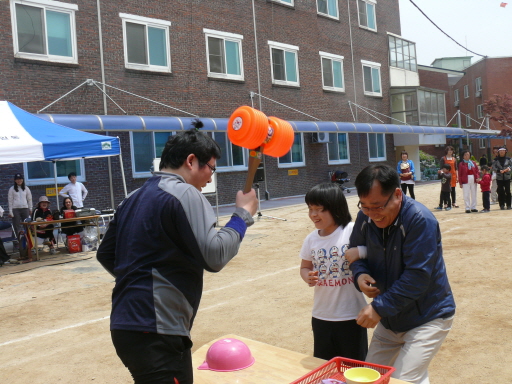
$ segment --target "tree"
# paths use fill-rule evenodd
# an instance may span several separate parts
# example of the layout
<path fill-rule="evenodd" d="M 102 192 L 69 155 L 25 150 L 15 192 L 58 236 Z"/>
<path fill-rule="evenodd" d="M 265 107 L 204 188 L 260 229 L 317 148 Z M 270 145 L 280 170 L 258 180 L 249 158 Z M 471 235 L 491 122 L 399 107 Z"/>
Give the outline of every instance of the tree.
<path fill-rule="evenodd" d="M 489 100 L 485 100 L 483 110 L 485 114 L 489 115 L 490 120 L 497 121 L 503 128 L 500 135 L 506 136 L 510 136 L 512 133 L 512 128 L 507 124 L 512 124 L 512 96 L 506 93 L 502 95 L 494 94 Z"/>

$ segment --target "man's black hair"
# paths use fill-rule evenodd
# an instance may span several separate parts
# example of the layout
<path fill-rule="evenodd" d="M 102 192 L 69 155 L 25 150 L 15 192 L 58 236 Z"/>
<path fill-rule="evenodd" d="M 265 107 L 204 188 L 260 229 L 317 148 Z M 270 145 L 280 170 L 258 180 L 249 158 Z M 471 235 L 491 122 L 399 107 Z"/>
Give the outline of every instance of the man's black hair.
<path fill-rule="evenodd" d="M 447 170 L 450 171 L 451 169 L 451 165 L 449 164 L 444 164 L 442 167 L 442 168 Z"/>
<path fill-rule="evenodd" d="M 78 175 L 74 172 L 70 172 L 68 175 L 68 179 L 69 179 L 73 176 L 77 177 L 76 176 Z"/>
<path fill-rule="evenodd" d="M 164 168 L 177 169 L 181 167 L 190 154 L 194 154 L 197 158 L 201 167 L 205 166 L 208 161 L 213 157 L 218 160 L 221 156 L 221 151 L 219 145 L 208 135 L 198 131 L 204 124 L 197 119 L 192 122 L 192 128 L 184 132 L 180 132 L 174 136 L 170 136 L 163 150 L 159 167 L 160 170 Z"/>
<path fill-rule="evenodd" d="M 346 199 L 341 188 L 337 184 L 331 183 L 322 183 L 311 188 L 307 193 L 305 197 L 305 201 L 308 206 L 313 205 L 322 206 L 324 210 L 329 211 L 337 225 L 344 227 L 352 220 L 348 207 Z"/>
<path fill-rule="evenodd" d="M 387 165 L 369 165 L 362 170 L 357 176 L 355 181 L 355 185 L 359 197 L 364 197 L 368 195 L 375 181 L 379 182 L 382 189 L 382 195 L 386 195 L 390 194 L 398 188 L 400 188 L 400 182 L 398 173 L 395 169 Z"/>

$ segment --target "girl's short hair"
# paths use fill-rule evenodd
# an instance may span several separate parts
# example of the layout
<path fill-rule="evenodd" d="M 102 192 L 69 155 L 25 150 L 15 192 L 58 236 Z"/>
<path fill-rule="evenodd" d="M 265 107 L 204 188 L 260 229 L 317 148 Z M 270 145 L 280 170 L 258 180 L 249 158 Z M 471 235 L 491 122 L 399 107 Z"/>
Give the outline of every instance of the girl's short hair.
<path fill-rule="evenodd" d="M 455 152 L 454 147 L 450 146 L 446 146 L 445 149 L 445 154 L 449 153 L 447 152 L 451 150 L 454 154 Z"/>
<path fill-rule="evenodd" d="M 322 206 L 324 210 L 329 211 L 337 225 L 344 227 L 351 222 L 352 218 L 349 211 L 347 202 L 342 190 L 337 184 L 331 183 L 322 183 L 311 188 L 307 193 L 305 197 L 305 201 L 308 206 L 313 205 Z"/>
<path fill-rule="evenodd" d="M 402 151 L 401 154 L 401 156 L 405 154 L 405 156 L 406 154 L 408 158 L 408 152 L 404 151 Z"/>

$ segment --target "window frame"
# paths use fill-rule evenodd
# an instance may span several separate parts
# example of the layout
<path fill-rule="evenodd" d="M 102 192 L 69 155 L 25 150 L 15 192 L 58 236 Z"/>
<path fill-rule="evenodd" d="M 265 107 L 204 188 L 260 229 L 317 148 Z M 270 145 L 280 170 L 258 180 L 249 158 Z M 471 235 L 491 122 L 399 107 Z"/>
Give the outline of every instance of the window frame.
<path fill-rule="evenodd" d="M 206 52 L 207 65 L 208 77 L 213 78 L 227 79 L 243 81 L 244 79 L 243 53 L 242 46 L 243 35 L 219 31 L 203 28 L 203 33 L 205 34 Z M 239 62 L 240 70 L 240 75 L 235 75 L 226 73 L 214 72 L 210 72 L 210 59 L 208 39 L 210 37 L 215 38 L 223 40 L 224 47 L 226 41 L 236 42 L 238 45 Z M 224 61 L 226 62 L 226 52 L 224 48 Z"/>
<path fill-rule="evenodd" d="M 65 63 L 78 64 L 77 42 L 76 19 L 75 11 L 78 11 L 78 5 L 56 1 L 42 0 L 10 0 L 11 20 L 14 56 L 14 57 L 35 60 L 60 63 Z M 46 53 L 42 54 L 25 52 L 20 52 L 18 44 L 18 28 L 16 14 L 16 4 L 24 5 L 42 9 L 43 11 L 43 21 Z M 66 56 L 53 55 L 48 53 L 48 40 L 46 14 L 46 10 L 68 14 L 70 23 L 70 35 L 72 54 L 70 57 Z"/>
<path fill-rule="evenodd" d="M 361 60 L 362 70 L 363 83 L 363 87 L 364 95 L 377 97 L 381 97 L 383 96 L 382 89 L 382 82 L 381 65 L 380 63 L 372 62 L 364 60 Z M 380 92 L 374 92 L 366 91 L 365 86 L 364 68 L 365 66 L 374 69 L 378 69 L 379 73 L 379 84 Z M 372 90 L 373 88 L 373 83 L 374 85 L 373 76 L 373 70 L 372 73 Z"/>
<path fill-rule="evenodd" d="M 480 104 L 476 106 L 477 113 L 477 117 L 481 119 L 485 118 L 483 110 L 484 106 L 483 104 Z"/>
<path fill-rule="evenodd" d="M 268 43 L 270 56 L 271 72 L 272 84 L 289 86 L 296 87 L 300 87 L 300 78 L 298 61 L 298 57 L 299 47 L 287 44 L 277 42 L 268 40 Z M 295 68 L 297 76 L 297 82 L 286 80 L 281 80 L 275 79 L 274 72 L 274 64 L 272 56 L 272 50 L 275 49 L 282 50 L 284 55 L 284 52 L 292 52 L 295 56 Z M 286 69 L 286 62 L 285 67 Z"/>
<path fill-rule="evenodd" d="M 348 132 L 335 132 L 331 133 L 330 131 L 329 136 L 330 137 L 332 136 L 330 135 L 335 135 L 336 141 L 332 143 L 330 139 L 328 143 L 327 144 L 328 148 L 327 149 L 328 164 L 330 165 L 341 164 L 349 164 L 351 163 L 350 156 L 350 149 L 349 136 Z M 346 139 L 346 145 L 347 159 L 340 159 L 339 156 L 340 151 L 339 150 L 339 135 L 344 135 Z M 331 145 L 336 145 L 336 152 L 339 158 L 335 160 L 331 160 L 329 156 L 330 154 L 330 149 L 329 149 Z"/>
<path fill-rule="evenodd" d="M 334 1 L 335 3 L 336 15 L 332 15 L 328 13 L 326 13 L 320 12 L 319 7 L 319 1 L 321 0 L 316 0 L 317 10 L 317 14 L 327 17 L 332 19 L 339 20 L 339 5 L 338 0 L 324 0 L 326 3 L 327 8 L 327 12 L 329 12 L 329 3 L 330 1 Z"/>
<path fill-rule="evenodd" d="M 481 92 L 482 90 L 482 82 L 481 77 L 479 77 L 475 79 L 475 92 Z"/>
<path fill-rule="evenodd" d="M 368 153 L 369 162 L 376 162 L 387 161 L 386 141 L 386 137 L 384 133 L 367 133 Z M 382 135 L 382 139 L 384 156 L 380 157 L 371 157 L 370 144 L 370 137 L 374 137 L 369 135 L 375 135 L 375 136 L 377 140 L 379 136 L 377 135 Z M 378 145 L 378 139 L 377 141 L 377 147 Z"/>
<path fill-rule="evenodd" d="M 319 51 L 321 65 L 322 83 L 322 89 L 335 92 L 345 92 L 344 66 L 344 56 L 337 55 L 325 52 Z M 333 86 L 326 86 L 324 76 L 324 68 L 323 59 L 327 59 L 331 61 L 331 70 L 333 74 Z M 341 79 L 342 87 L 338 87 L 334 86 L 334 71 L 332 67 L 333 61 L 340 62 L 341 66 Z"/>
<path fill-rule="evenodd" d="M 460 100 L 459 89 L 455 89 L 454 92 L 454 102 L 460 102 Z"/>
<path fill-rule="evenodd" d="M 290 6 L 293 7 L 294 5 L 294 0 L 290 0 L 290 2 L 288 2 L 285 0 L 269 0 L 270 2 L 275 3 L 282 4 L 286 6 Z"/>
<path fill-rule="evenodd" d="M 130 131 L 129 140 L 130 138 L 130 154 L 132 173 L 132 178 L 147 178 L 152 176 L 152 174 L 149 167 L 147 171 L 141 172 L 136 171 L 136 166 L 134 148 L 135 146 L 134 141 L 133 134 L 140 133 L 150 133 L 151 135 L 152 142 L 151 142 L 153 154 L 151 161 L 151 166 L 153 164 L 153 160 L 160 156 L 156 156 L 156 149 L 155 134 L 160 133 L 167 133 L 171 136 L 175 135 L 177 131 L 144 131 L 140 130 L 138 131 Z"/>
<path fill-rule="evenodd" d="M 278 162 L 278 168 L 288 168 L 301 167 L 306 166 L 305 153 L 304 137 L 303 132 L 294 132 L 294 143 L 291 148 L 289 152 L 287 152 L 284 156 L 277 158 Z M 293 157 L 291 162 L 287 163 L 281 163 L 281 158 L 289 154 L 293 149 L 293 145 L 295 145 L 295 137 L 297 137 L 297 134 L 299 138 L 300 136 L 300 141 L 302 161 L 293 161 Z"/>
<path fill-rule="evenodd" d="M 469 112 L 467 115 L 466 113 L 466 122 L 465 126 L 466 124 L 465 128 L 470 128 L 471 126 L 471 117 Z"/>
<path fill-rule="evenodd" d="M 358 20 L 359 27 L 371 31 L 377 32 L 377 26 L 376 7 L 377 1 L 375 0 L 357 0 Z M 372 28 L 367 25 L 366 26 L 361 23 L 361 13 L 359 8 L 360 6 L 360 2 L 364 2 L 366 8 L 370 3 L 373 7 L 373 11 L 375 28 Z M 365 10 L 366 20 L 366 24 L 370 24 L 368 22 L 368 18 L 367 7 Z"/>
<path fill-rule="evenodd" d="M 230 172 L 237 171 L 246 171 L 248 168 L 248 160 L 249 156 L 248 154 L 248 150 L 242 147 L 241 146 L 243 153 L 243 159 L 244 165 L 233 165 L 232 161 L 233 157 L 233 148 L 234 144 L 228 139 L 227 132 L 223 132 L 217 131 L 219 132 L 213 132 L 209 133 L 213 140 L 217 142 L 221 148 L 221 153 L 224 153 L 222 146 L 215 139 L 215 135 L 225 135 L 225 139 L 224 141 L 228 146 L 231 153 L 228 157 L 231 165 L 223 166 L 219 165 L 217 161 L 216 169 L 218 173 Z M 221 156 L 224 157 L 224 154 Z"/>
<path fill-rule="evenodd" d="M 153 18 L 144 17 L 125 13 L 119 13 L 119 17 L 121 18 L 123 34 L 123 43 L 125 68 L 135 70 L 155 72 L 159 72 L 172 73 L 170 46 L 170 39 L 169 35 L 171 23 L 170 21 Z M 126 23 L 128 22 L 134 24 L 144 25 L 146 33 L 147 57 L 146 57 L 148 64 L 132 63 L 128 62 L 128 49 L 127 32 Z M 149 39 L 147 31 L 149 26 L 150 27 L 158 29 L 163 29 L 165 38 L 166 54 L 167 66 L 154 65 L 150 64 L 149 57 L 150 53 L 149 48 Z"/>
<path fill-rule="evenodd" d="M 469 98 L 469 85 L 467 84 L 465 85 L 464 86 L 464 97 L 465 99 Z"/>
<path fill-rule="evenodd" d="M 55 177 L 41 178 L 36 179 L 31 177 L 27 165 L 29 163 L 23 162 L 23 172 L 25 176 L 26 184 L 27 186 L 50 185 L 55 185 Z M 86 182 L 85 164 L 83 158 L 79 159 L 71 160 L 64 160 L 67 161 L 78 161 L 80 172 L 77 172 L 77 181 L 82 182 Z M 69 184 L 68 174 L 61 176 L 57 177 L 57 184 Z M 52 171 L 54 169 L 51 161 L 39 161 L 35 162 L 31 162 L 31 164 L 38 163 L 50 163 Z"/>
<path fill-rule="evenodd" d="M 391 67 L 398 68 L 414 72 L 418 72 L 417 60 L 416 51 L 416 43 L 411 41 L 395 35 L 388 32 L 389 60 L 389 64 Z M 407 55 L 405 50 L 403 42 L 407 42 Z M 398 48 L 397 42 L 399 39 L 402 43 Z M 411 56 L 411 46 L 414 52 Z M 401 54 L 402 59 L 400 62 L 399 58 Z M 394 52 L 394 60 L 391 58 Z M 398 65 L 401 61 L 402 65 Z M 393 65 L 393 60 L 396 65 Z M 393 41 L 393 47 L 391 46 Z M 404 63 L 408 63 L 407 65 Z"/>
<path fill-rule="evenodd" d="M 480 149 L 484 149 L 487 148 L 487 142 L 486 144 L 487 139 L 485 138 L 480 138 L 478 139 L 479 147 Z"/>

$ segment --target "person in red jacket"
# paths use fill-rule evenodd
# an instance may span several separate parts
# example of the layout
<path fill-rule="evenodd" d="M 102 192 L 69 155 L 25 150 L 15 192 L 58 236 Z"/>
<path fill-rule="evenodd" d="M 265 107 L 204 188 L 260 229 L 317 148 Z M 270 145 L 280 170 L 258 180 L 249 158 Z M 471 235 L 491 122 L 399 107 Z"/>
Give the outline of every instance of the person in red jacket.
<path fill-rule="evenodd" d="M 490 212 L 490 203 L 491 185 L 492 181 L 490 173 L 489 174 L 490 168 L 486 165 L 482 166 L 481 165 L 482 177 L 479 182 L 482 194 L 483 208 L 485 208 L 479 212 L 483 213 Z"/>
<path fill-rule="evenodd" d="M 463 190 L 463 195 L 465 206 L 465 213 L 478 212 L 476 208 L 477 198 L 477 189 L 476 184 L 479 180 L 479 170 L 477 164 L 471 160 L 471 153 L 468 149 L 462 152 L 462 159 L 459 164 L 458 169 L 458 179 L 460 186 Z"/>

